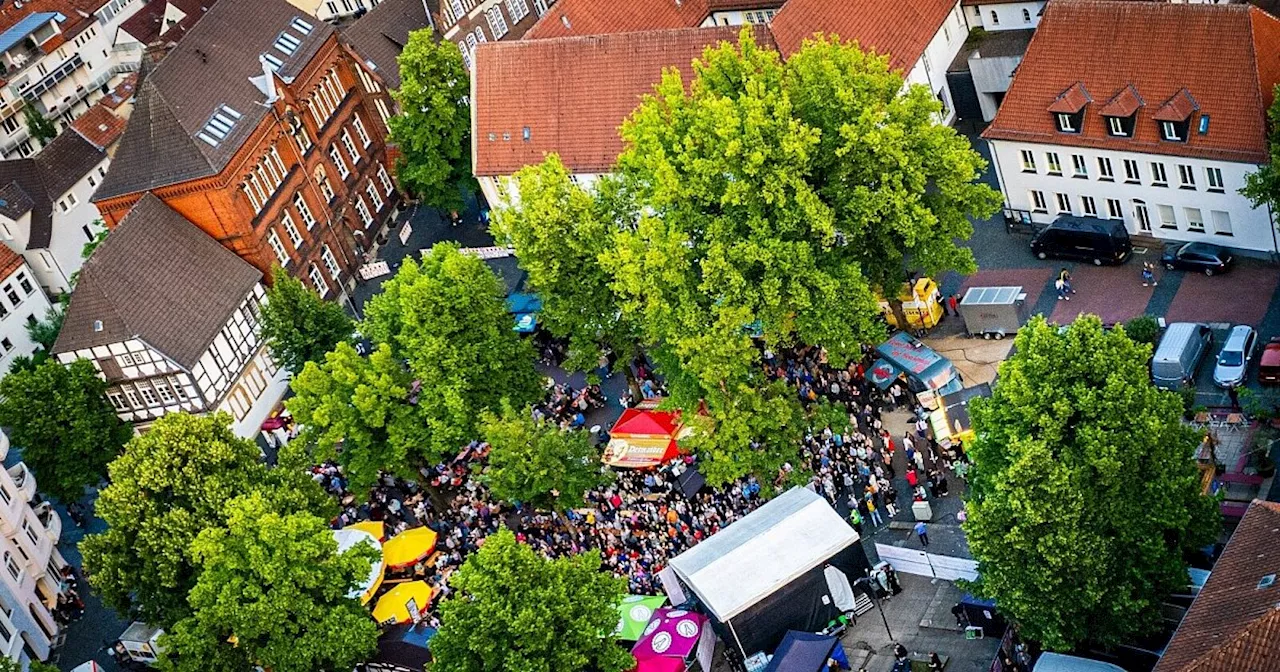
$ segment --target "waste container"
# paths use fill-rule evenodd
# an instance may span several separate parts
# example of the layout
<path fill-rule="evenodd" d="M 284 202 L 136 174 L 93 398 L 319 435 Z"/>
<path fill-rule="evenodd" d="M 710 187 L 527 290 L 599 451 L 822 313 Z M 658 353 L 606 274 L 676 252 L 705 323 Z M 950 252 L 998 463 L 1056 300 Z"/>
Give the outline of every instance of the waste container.
<path fill-rule="evenodd" d="M 928 522 L 932 520 L 932 511 L 930 503 L 922 500 L 913 502 L 912 506 L 912 510 L 916 520 Z"/>

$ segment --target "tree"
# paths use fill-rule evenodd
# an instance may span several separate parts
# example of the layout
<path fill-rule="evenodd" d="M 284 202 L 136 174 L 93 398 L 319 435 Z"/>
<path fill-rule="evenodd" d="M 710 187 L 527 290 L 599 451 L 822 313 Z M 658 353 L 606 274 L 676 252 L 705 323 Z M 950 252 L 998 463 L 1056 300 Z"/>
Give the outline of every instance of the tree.
<path fill-rule="evenodd" d="M 634 665 L 632 657 L 608 637 L 617 625 L 617 605 L 625 595 L 625 580 L 602 572 L 598 550 L 550 561 L 517 541 L 511 531 L 504 529 L 489 538 L 449 580 L 457 595 L 440 605 L 442 627 L 432 641 L 433 672 L 492 672 L 517 669 L 526 672 L 551 672 L 561 670 L 596 670 L 600 672 L 619 672 Z"/>
<path fill-rule="evenodd" d="M 1259 167 L 1257 171 L 1246 174 L 1245 184 L 1238 192 L 1248 198 L 1256 208 L 1266 207 L 1272 210 L 1280 209 L 1280 96 L 1272 102 L 1268 110 L 1268 119 L 1270 126 L 1268 139 L 1269 155 L 1269 162 Z M 1274 93 L 1280 94 L 1280 85 L 1276 86 Z"/>
<path fill-rule="evenodd" d="M 1151 345 L 1152 347 L 1157 346 L 1160 329 L 1159 323 L 1155 317 L 1150 315 L 1142 315 L 1134 318 L 1125 323 L 1125 331 L 1134 341 Z"/>
<path fill-rule="evenodd" d="M 429 440 L 422 406 L 411 403 L 412 375 L 386 344 L 380 344 L 368 358 L 360 356 L 351 344 L 342 342 L 326 357 L 322 366 L 310 361 L 292 383 L 295 396 L 285 402 L 291 413 L 306 429 L 304 439 L 315 442 L 319 459 L 336 458 L 343 466 L 352 491 L 362 491 L 374 484 L 382 470 L 410 476 L 413 471 L 410 456 L 425 458 L 421 449 Z"/>
<path fill-rule="evenodd" d="M 569 356 L 564 367 L 573 370 L 592 371 L 598 364 L 602 346 L 611 349 L 625 365 L 637 352 L 638 335 L 620 312 L 617 300 L 609 285 L 611 278 L 599 261 L 602 254 L 611 247 L 613 228 L 609 215 L 593 196 L 572 182 L 558 155 L 552 154 L 540 164 L 526 167 L 515 175 L 520 196 L 518 205 L 499 209 L 494 214 L 491 230 L 498 241 L 513 246 L 520 266 L 528 274 L 527 284 L 543 301 L 540 319 L 551 334 L 569 340 Z"/>
<path fill-rule="evenodd" d="M 11 441 L 22 449 L 22 458 L 35 474 L 39 489 L 65 503 L 75 502 L 83 496 L 86 487 L 96 485 L 106 473 L 108 464 L 115 458 L 132 435 L 132 429 L 120 420 L 105 397 L 106 383 L 98 377 L 92 362 L 79 359 L 67 367 L 51 359 L 40 364 L 12 371 L 0 381 L 0 424 L 9 427 Z"/>
<path fill-rule="evenodd" d="M 1039 316 L 1018 332 L 1014 355 L 1000 366 L 1000 382 L 990 399 L 976 400 L 971 408 L 977 438 L 969 451 L 974 461 L 965 534 L 980 571 L 977 589 L 1021 625 L 1023 635 L 1055 650 L 1067 650 L 1085 641 L 1111 646 L 1159 628 L 1160 601 L 1186 584 L 1186 555 L 1214 540 L 1220 524 L 1214 499 L 1201 495 L 1193 455 L 1199 437 L 1180 421 L 1182 402 L 1176 394 L 1154 388 L 1146 366 L 1151 346 L 1134 342 L 1122 329 L 1104 330 L 1097 316 L 1082 317 L 1063 333 Z"/>
<path fill-rule="evenodd" d="M 262 309 L 261 334 L 275 360 L 294 375 L 300 373 L 307 362 L 323 362 L 325 355 L 341 343 L 350 342 L 354 329 L 354 323 L 338 304 L 325 301 L 301 282 L 276 265 L 272 270 L 272 285 L 267 291 L 267 300 Z"/>
<path fill-rule="evenodd" d="M 101 598 L 117 612 L 167 629 L 192 613 L 186 598 L 198 575 L 191 545 L 202 529 L 225 526 L 224 503 L 237 496 L 258 492 L 276 503 L 277 511 L 309 511 L 322 515 L 330 505 L 324 492 L 302 472 L 270 469 L 260 462 L 257 444 L 232 434 L 226 414 L 199 416 L 173 412 L 157 420 L 146 433 L 131 439 L 122 455 L 109 465 L 110 484 L 101 491 L 95 509 L 108 525 L 106 531 L 86 537 L 80 544 L 87 575 Z"/>
<path fill-rule="evenodd" d="M 255 493 L 229 501 L 225 511 L 226 526 L 201 531 L 191 547 L 199 574 L 188 600 L 194 612 L 164 638 L 161 669 L 176 672 L 242 671 L 258 666 L 278 672 L 348 671 L 375 651 L 379 628 L 357 600 L 347 596 L 367 579 L 378 552 L 371 546 L 359 545 L 339 555 L 333 534 L 324 520 L 308 513 L 279 513 L 263 495 Z"/>
<path fill-rule="evenodd" d="M 46 145 L 50 141 L 57 136 L 58 130 L 55 124 L 44 117 L 31 106 L 27 106 L 24 110 L 25 121 L 30 135 L 33 138 L 42 146 Z"/>
<path fill-rule="evenodd" d="M 27 333 L 33 341 L 40 345 L 46 353 L 51 351 L 61 329 L 65 316 L 65 308 L 60 304 L 54 304 L 46 311 L 43 319 L 33 322 L 27 322 L 26 327 Z"/>
<path fill-rule="evenodd" d="M 532 346 L 513 330 L 513 320 L 505 305 L 503 284 L 481 259 L 462 254 L 454 243 L 439 243 L 423 256 L 421 265 L 408 259 L 393 278 L 383 284 L 384 291 L 366 305 L 362 332 L 378 343 L 388 344 L 395 356 L 405 359 L 414 379 L 420 386 L 416 402 L 429 435 L 420 445 L 420 455 L 429 461 L 457 453 L 458 447 L 479 436 L 478 420 L 484 411 L 500 411 L 504 400 L 519 408 L 541 397 L 541 380 L 534 368 Z"/>
<path fill-rule="evenodd" d="M 58 668 L 53 664 L 32 660 L 27 668 L 27 672 L 60 672 Z M 0 665 L 0 672 L 22 672 L 21 666 L 16 664 L 12 669 Z"/>
<path fill-rule="evenodd" d="M 105 240 L 110 231 L 105 225 L 104 221 L 100 218 L 93 220 L 90 226 L 94 227 L 99 229 L 92 239 L 84 244 L 81 251 L 81 258 L 85 260 L 89 259 L 92 254 Z"/>
<path fill-rule="evenodd" d="M 401 88 L 391 92 L 402 113 L 388 120 L 391 137 L 399 146 L 401 154 L 396 170 L 401 186 L 418 197 L 427 205 L 444 210 L 459 210 L 463 204 L 460 188 L 471 182 L 469 76 L 460 52 L 450 40 L 437 40 L 429 28 L 410 32 L 409 39 L 397 59 L 400 71 Z"/>
<path fill-rule="evenodd" d="M 586 432 L 561 430 L 554 423 L 534 420 L 529 409 L 517 411 L 507 404 L 500 415 L 486 413 L 482 420 L 482 433 L 491 448 L 485 482 L 494 494 L 503 501 L 528 503 L 541 510 L 560 510 L 581 506 L 585 492 L 602 484 L 608 480 L 600 465 L 598 452 Z"/>

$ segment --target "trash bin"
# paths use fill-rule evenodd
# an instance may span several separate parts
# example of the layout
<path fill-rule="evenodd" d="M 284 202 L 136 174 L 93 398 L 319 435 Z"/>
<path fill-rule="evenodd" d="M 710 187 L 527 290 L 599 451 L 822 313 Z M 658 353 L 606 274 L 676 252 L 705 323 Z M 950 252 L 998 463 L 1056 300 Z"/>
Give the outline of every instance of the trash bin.
<path fill-rule="evenodd" d="M 932 517 L 932 509 L 930 503 L 927 501 L 915 501 L 912 505 L 912 510 L 916 520 L 919 521 L 931 521 Z"/>

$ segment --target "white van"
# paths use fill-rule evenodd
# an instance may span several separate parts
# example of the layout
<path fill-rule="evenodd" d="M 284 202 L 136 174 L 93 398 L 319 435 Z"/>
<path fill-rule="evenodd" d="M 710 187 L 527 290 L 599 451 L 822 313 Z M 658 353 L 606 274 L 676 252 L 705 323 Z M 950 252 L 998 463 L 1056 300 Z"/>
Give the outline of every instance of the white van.
<path fill-rule="evenodd" d="M 1056 653 L 1046 652 L 1039 657 L 1033 668 L 1032 672 L 1127 672 L 1122 668 L 1116 665 L 1100 661 Z"/>
<path fill-rule="evenodd" d="M 1181 322 L 1170 324 L 1156 349 L 1151 366 L 1152 381 L 1156 386 L 1164 389 L 1175 390 L 1187 385 L 1193 384 L 1196 373 L 1212 342 L 1212 331 L 1207 325 L 1199 323 Z"/>

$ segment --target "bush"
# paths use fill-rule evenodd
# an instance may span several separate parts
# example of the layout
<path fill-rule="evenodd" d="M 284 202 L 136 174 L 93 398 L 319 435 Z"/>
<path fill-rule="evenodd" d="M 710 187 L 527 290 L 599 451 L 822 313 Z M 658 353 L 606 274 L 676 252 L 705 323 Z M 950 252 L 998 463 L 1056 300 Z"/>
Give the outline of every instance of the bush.
<path fill-rule="evenodd" d="M 1137 342 L 1150 344 L 1154 347 L 1158 343 L 1159 329 L 1159 325 L 1155 317 L 1148 315 L 1141 315 L 1125 323 L 1124 327 L 1127 334 L 1131 339 Z"/>

